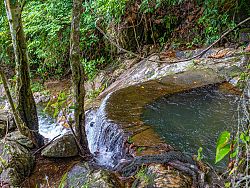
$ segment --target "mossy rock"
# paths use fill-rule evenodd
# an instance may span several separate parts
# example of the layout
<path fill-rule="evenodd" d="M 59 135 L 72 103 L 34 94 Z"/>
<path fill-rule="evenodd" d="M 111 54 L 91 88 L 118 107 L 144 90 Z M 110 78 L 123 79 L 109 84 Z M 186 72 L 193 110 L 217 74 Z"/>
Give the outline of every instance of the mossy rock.
<path fill-rule="evenodd" d="M 135 175 L 136 179 L 133 183 L 132 187 L 142 188 L 145 187 L 169 188 L 190 188 L 192 185 L 192 178 L 183 174 L 181 172 L 171 168 L 163 164 L 152 164 L 147 167 L 142 167 L 140 171 Z"/>
<path fill-rule="evenodd" d="M 14 133 L 8 134 L 6 138 L 0 142 L 0 154 L 1 158 L 0 163 L 0 173 L 1 171 L 0 179 L 4 184 L 6 183 L 12 186 L 19 186 L 21 182 L 25 179 L 25 177 L 29 176 L 34 166 L 34 163 L 35 159 L 31 152 L 30 152 L 29 148 L 33 146 L 32 142 L 26 137 L 22 135 L 21 134 L 20 132 L 16 131 Z"/>
<path fill-rule="evenodd" d="M 6 110 L 0 109 L 0 138 L 3 138 L 5 135 L 7 131 L 6 132 L 7 125 L 8 127 L 8 132 L 9 132 L 13 131 L 16 127 L 13 116 L 11 113 Z"/>
<path fill-rule="evenodd" d="M 80 162 L 72 167 L 67 173 L 67 177 L 65 183 L 66 183 L 66 187 L 71 188 L 83 187 L 85 186 L 89 188 L 115 188 L 120 187 L 118 182 L 116 182 L 111 173 L 105 170 L 101 169 L 94 169 L 90 167 L 88 163 L 84 163 Z"/>
<path fill-rule="evenodd" d="M 78 149 L 73 135 L 71 134 L 66 134 L 61 137 L 57 139 L 45 148 L 42 151 L 42 156 L 49 157 L 70 157 L 77 156 L 78 154 Z"/>

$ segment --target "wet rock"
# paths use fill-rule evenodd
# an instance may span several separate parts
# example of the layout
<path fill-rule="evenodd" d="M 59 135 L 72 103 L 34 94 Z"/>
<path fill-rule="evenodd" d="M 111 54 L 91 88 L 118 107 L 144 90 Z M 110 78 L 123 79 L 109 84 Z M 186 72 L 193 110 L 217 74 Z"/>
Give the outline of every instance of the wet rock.
<path fill-rule="evenodd" d="M 78 149 L 76 143 L 72 134 L 66 134 L 61 137 L 57 139 L 45 148 L 42 151 L 42 156 L 51 157 L 70 157 L 77 156 L 78 154 Z"/>
<path fill-rule="evenodd" d="M 151 164 L 146 168 L 142 168 L 136 175 L 136 179 L 133 184 L 132 187 L 142 188 L 145 187 L 169 188 L 188 188 L 192 186 L 192 178 L 183 174 L 182 173 L 162 164 Z"/>
<path fill-rule="evenodd" d="M 33 144 L 31 140 L 27 137 L 23 135 L 18 131 L 14 131 L 16 132 L 9 133 L 6 138 L 9 141 L 16 142 L 21 145 L 27 148 L 32 149 L 34 145 Z"/>
<path fill-rule="evenodd" d="M 0 84 L 0 98 L 4 98 L 5 94 L 5 90 L 3 84 Z"/>
<path fill-rule="evenodd" d="M 3 138 L 5 136 L 6 132 L 6 128 L 8 127 L 8 132 L 13 131 L 16 127 L 13 116 L 10 112 L 6 110 L 0 109 L 0 138 Z"/>
<path fill-rule="evenodd" d="M 188 50 L 188 51 L 175 52 L 178 59 L 168 58 L 164 58 L 165 63 L 152 62 L 159 59 L 158 55 L 151 56 L 150 59 L 152 61 L 143 60 L 137 63 L 126 70 L 122 71 L 112 84 L 107 88 L 100 94 L 99 98 L 105 97 L 108 93 L 116 91 L 120 89 L 128 87 L 134 85 L 143 83 L 151 80 L 155 80 L 163 78 L 167 76 L 173 75 L 184 72 L 188 71 L 197 70 L 212 70 L 216 73 L 217 71 L 221 77 L 225 76 L 222 74 L 220 74 L 221 70 L 234 66 L 240 66 L 243 56 L 244 55 L 233 55 L 236 54 L 241 54 L 242 50 L 237 50 L 230 48 L 218 48 L 210 50 L 199 59 L 193 59 L 189 61 L 186 61 L 175 63 L 172 61 L 180 61 L 180 59 L 184 59 L 192 57 L 200 53 L 204 49 L 199 49 L 192 51 Z"/>
<path fill-rule="evenodd" d="M 97 170 L 92 169 L 88 164 L 89 163 L 79 163 L 75 165 L 68 171 L 66 181 L 66 187 L 83 187 L 85 186 L 89 188 L 114 188 L 119 187 L 118 184 L 113 177 L 108 171 L 99 169 Z"/>
<path fill-rule="evenodd" d="M 48 95 L 44 95 L 43 93 L 39 92 L 35 92 L 33 95 L 36 103 L 38 104 L 39 103 L 46 103 L 50 100 L 50 96 Z"/>
<path fill-rule="evenodd" d="M 235 86 L 237 86 L 237 84 L 238 84 L 240 80 L 240 76 L 243 70 L 240 68 L 236 66 L 233 66 L 220 70 L 220 74 L 224 76 L 228 82 Z"/>
<path fill-rule="evenodd" d="M 8 184 L 15 187 L 20 185 L 20 184 L 25 178 L 25 177 L 29 176 L 34 166 L 34 157 L 28 148 L 33 147 L 33 146 L 32 142 L 26 137 L 22 135 L 21 134 L 20 132 L 16 131 L 7 135 L 7 137 L 0 142 L 0 154 L 1 158 L 0 163 L 0 174 L 1 172 L 0 179 L 2 184 Z"/>
<path fill-rule="evenodd" d="M 242 42 L 250 42 L 250 28 L 243 28 L 245 29 L 241 29 L 240 32 L 239 37 L 240 35 L 239 41 Z"/>

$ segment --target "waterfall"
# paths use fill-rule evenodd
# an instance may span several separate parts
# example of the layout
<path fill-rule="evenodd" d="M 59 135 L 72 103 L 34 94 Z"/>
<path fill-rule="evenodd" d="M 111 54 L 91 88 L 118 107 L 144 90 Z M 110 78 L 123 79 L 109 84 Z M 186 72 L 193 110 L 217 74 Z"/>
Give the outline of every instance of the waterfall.
<path fill-rule="evenodd" d="M 111 94 L 106 96 L 98 110 L 89 110 L 86 114 L 86 130 L 89 147 L 91 153 L 94 154 L 97 164 L 111 168 L 115 166 L 121 159 L 125 157 L 124 141 L 125 136 L 123 130 L 116 124 L 107 118 L 107 115 L 105 109 L 106 105 Z"/>
<path fill-rule="evenodd" d="M 107 167 L 108 168 L 113 168 L 119 161 L 125 157 L 125 153 L 124 144 L 125 136 L 123 131 L 118 125 L 107 118 L 107 114 L 105 111 L 106 105 L 111 94 L 109 93 L 103 101 L 101 105 L 98 110 L 92 109 L 87 111 L 86 114 L 86 128 L 85 126 L 89 146 L 90 152 L 94 155 L 95 161 L 98 165 Z M 44 113 L 42 106 L 38 106 L 39 124 L 39 133 L 50 140 L 56 136 L 60 134 L 62 135 L 70 131 L 67 129 L 54 120 L 55 119 Z M 73 116 L 73 112 L 68 115 Z"/>

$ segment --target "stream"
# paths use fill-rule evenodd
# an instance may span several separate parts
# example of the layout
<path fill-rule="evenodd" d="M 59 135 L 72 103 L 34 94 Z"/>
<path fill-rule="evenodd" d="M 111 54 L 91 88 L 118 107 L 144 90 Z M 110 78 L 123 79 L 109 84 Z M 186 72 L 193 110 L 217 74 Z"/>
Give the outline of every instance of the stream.
<path fill-rule="evenodd" d="M 237 123 L 236 116 L 237 102 L 238 98 L 236 95 L 220 92 L 217 86 L 208 86 L 176 94 L 164 96 L 150 104 L 147 104 L 141 117 L 145 124 L 152 126 L 155 131 L 169 144 L 188 155 L 192 155 L 197 154 L 198 149 L 202 146 L 204 159 L 218 169 L 226 167 L 226 160 L 214 165 L 215 157 L 216 141 L 220 133 L 226 130 L 231 131 L 236 128 Z M 96 164 L 109 168 L 113 168 L 121 160 L 125 158 L 124 139 L 124 134 L 122 129 L 116 124 L 106 118 L 105 106 L 110 96 L 109 94 L 102 103 L 99 109 L 87 111 L 86 116 L 86 130 L 90 151 L 95 156 Z M 38 105 L 37 108 L 39 119 L 39 131 L 41 135 L 50 140 L 58 135 L 62 135 L 70 131 L 57 123 L 56 120 L 46 113 L 43 112 L 43 106 Z"/>
<path fill-rule="evenodd" d="M 97 110 L 93 109 L 94 110 L 88 110 L 85 114 L 86 119 L 85 120 L 86 127 L 86 131 L 90 152 L 94 155 L 95 163 L 96 164 L 110 169 L 117 165 L 120 160 L 125 157 L 125 150 L 123 149 L 124 141 L 124 135 L 123 130 L 119 128 L 116 124 L 110 121 L 106 118 L 105 106 L 108 99 L 110 95 L 108 95 L 104 100 L 101 105 Z M 38 105 L 37 108 L 39 123 L 39 133 L 46 138 L 50 140 L 59 135 L 62 135 L 70 131 L 70 130 L 62 126 L 55 121 L 56 120 L 43 111 L 44 107 Z"/>
<path fill-rule="evenodd" d="M 168 96 L 165 96 L 146 106 L 143 113 L 142 118 L 145 123 L 152 126 L 157 133 L 169 144 L 189 155 L 197 154 L 199 147 L 203 148 L 202 152 L 205 160 L 217 168 L 223 168 L 226 164 L 226 160 L 214 165 L 215 158 L 216 142 L 218 137 L 221 132 L 226 130 L 231 131 L 236 128 L 237 122 L 236 118 L 237 116 L 237 96 L 220 92 L 217 87 L 213 86 L 194 89 L 190 91 Z"/>
<path fill-rule="evenodd" d="M 40 105 L 37 105 L 37 109 L 39 124 L 39 133 L 46 138 L 50 140 L 57 136 L 61 134 L 62 135 L 69 131 L 69 130 L 62 126 L 57 123 L 56 120 L 49 115 L 43 111 L 44 107 Z"/>

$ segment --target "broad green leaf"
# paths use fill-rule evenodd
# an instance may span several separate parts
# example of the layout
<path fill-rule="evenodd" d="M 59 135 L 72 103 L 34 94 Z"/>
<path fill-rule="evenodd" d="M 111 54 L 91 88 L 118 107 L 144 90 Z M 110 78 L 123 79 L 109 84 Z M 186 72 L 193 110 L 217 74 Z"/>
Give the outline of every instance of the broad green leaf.
<path fill-rule="evenodd" d="M 230 133 L 227 131 L 225 131 L 221 133 L 217 141 L 217 143 L 216 150 L 220 148 L 223 148 L 226 144 L 227 146 L 228 141 L 229 143 L 230 137 Z"/>
<path fill-rule="evenodd" d="M 223 148 L 221 148 L 218 149 L 217 147 L 216 154 L 216 158 L 215 163 L 217 163 L 223 159 L 230 151 L 230 144 L 225 145 Z"/>
<path fill-rule="evenodd" d="M 217 163 L 223 159 L 230 151 L 230 143 L 229 145 L 230 137 L 230 133 L 227 131 L 223 131 L 225 132 L 222 132 L 217 141 L 216 154 L 216 158 L 215 163 Z"/>

